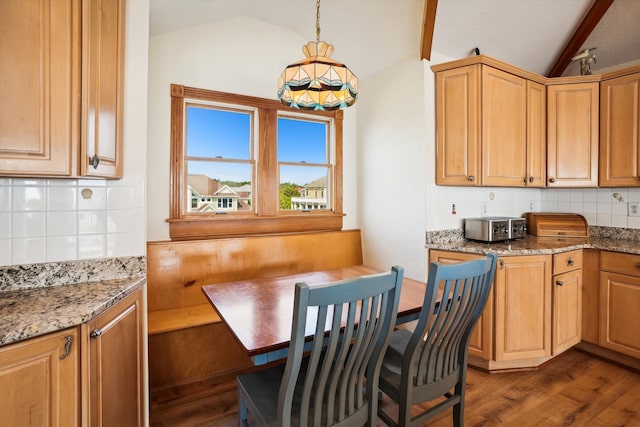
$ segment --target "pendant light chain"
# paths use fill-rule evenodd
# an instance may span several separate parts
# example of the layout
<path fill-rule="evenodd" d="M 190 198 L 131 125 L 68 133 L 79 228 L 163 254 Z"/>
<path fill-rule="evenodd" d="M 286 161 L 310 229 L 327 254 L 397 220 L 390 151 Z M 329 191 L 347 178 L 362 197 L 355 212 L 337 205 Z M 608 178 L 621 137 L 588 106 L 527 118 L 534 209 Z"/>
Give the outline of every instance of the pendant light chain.
<path fill-rule="evenodd" d="M 319 25 L 320 19 L 320 0 L 317 0 L 316 5 L 317 12 L 316 15 L 316 42 L 319 42 L 320 40 L 320 23 Z"/>

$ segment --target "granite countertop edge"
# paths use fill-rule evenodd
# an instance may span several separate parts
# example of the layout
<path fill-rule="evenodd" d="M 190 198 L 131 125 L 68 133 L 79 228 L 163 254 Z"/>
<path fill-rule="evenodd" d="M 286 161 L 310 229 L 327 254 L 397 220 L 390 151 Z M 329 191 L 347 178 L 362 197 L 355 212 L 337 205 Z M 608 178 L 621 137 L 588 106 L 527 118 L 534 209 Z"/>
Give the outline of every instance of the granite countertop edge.
<path fill-rule="evenodd" d="M 632 254 L 640 254 L 640 242 L 632 240 L 624 240 L 598 237 L 582 238 L 558 238 L 527 236 L 527 238 L 502 242 L 488 243 L 479 242 L 462 239 L 427 243 L 426 248 L 431 249 L 480 254 L 495 253 L 499 256 L 512 256 L 553 254 L 582 249 L 593 249 Z"/>
<path fill-rule="evenodd" d="M 78 326 L 91 320 L 139 289 L 146 285 L 146 276 L 107 280 L 57 286 L 53 286 L 0 292 L 0 346 L 2 346 L 57 331 Z"/>

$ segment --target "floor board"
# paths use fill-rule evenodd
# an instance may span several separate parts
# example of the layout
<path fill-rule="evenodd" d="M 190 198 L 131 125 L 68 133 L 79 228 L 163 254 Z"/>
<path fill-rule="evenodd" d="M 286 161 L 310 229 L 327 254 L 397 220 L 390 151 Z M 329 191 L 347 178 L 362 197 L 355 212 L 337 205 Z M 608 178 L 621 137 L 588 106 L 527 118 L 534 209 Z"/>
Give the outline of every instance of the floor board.
<path fill-rule="evenodd" d="M 640 427 L 640 374 L 576 350 L 570 350 L 538 370 L 490 374 L 470 368 L 467 375 L 467 394 L 465 406 L 465 425 L 476 427 L 501 426 L 535 427 L 552 426 L 613 426 Z M 237 427 L 236 387 L 234 378 L 223 378 L 151 394 L 151 427 Z M 451 410 L 447 410 L 427 425 L 438 427 L 451 427 Z M 393 411 L 394 405 L 385 397 L 380 405 Z M 378 426 L 385 425 L 379 421 Z"/>

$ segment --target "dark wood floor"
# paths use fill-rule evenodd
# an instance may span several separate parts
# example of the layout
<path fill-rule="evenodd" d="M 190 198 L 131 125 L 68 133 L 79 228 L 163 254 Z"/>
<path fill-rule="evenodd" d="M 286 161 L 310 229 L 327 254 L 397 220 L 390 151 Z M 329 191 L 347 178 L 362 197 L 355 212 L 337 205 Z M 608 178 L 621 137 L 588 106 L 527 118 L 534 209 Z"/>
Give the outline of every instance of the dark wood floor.
<path fill-rule="evenodd" d="M 616 426 L 635 427 L 640 426 L 640 374 L 591 356 L 576 350 L 571 350 L 538 370 L 495 374 L 489 374 L 473 369 L 468 370 L 465 422 L 467 426 L 492 426 L 496 425 L 525 427 L 552 426 Z M 152 394 L 151 402 L 151 427 L 226 427 L 237 426 L 236 390 L 234 378 L 205 382 L 180 389 L 174 389 Z M 430 426 L 451 426 L 451 409 L 430 422 Z M 385 398 L 382 403 L 387 408 L 392 404 Z"/>

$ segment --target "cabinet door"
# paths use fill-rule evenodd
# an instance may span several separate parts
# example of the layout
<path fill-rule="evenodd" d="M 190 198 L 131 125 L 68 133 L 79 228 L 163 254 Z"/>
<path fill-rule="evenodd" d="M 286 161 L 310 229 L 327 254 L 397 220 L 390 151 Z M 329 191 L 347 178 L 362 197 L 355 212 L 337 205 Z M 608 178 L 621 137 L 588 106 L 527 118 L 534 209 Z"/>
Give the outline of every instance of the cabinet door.
<path fill-rule="evenodd" d="M 80 58 L 80 4 L 73 0 L 25 0 L 21 1 L 0 1 L 0 59 L 0 92 L 2 99 L 0 103 L 0 174 L 35 176 L 69 176 L 77 173 L 76 157 L 79 124 Z"/>
<path fill-rule="evenodd" d="M 485 307 L 472 333 L 469 346 L 469 355 L 473 356 L 486 360 L 491 360 L 493 356 L 492 352 L 493 328 L 493 297 L 494 291 L 492 287 Z M 453 252 L 429 250 L 429 262 L 438 262 L 444 264 L 451 264 L 479 258 L 481 256 L 467 253 Z"/>
<path fill-rule="evenodd" d="M 482 66 L 482 185 L 489 186 L 525 186 L 527 143 L 527 85 L 525 79 L 491 67 Z"/>
<path fill-rule="evenodd" d="M 602 271 L 600 275 L 600 325 L 599 344 L 603 347 L 640 359 L 640 330 L 638 326 L 640 322 L 640 277 Z"/>
<path fill-rule="evenodd" d="M 10 345 L 0 348 L 0 426 L 43 426 L 62 427 L 79 425 L 79 369 L 77 329 L 69 329 Z"/>
<path fill-rule="evenodd" d="M 581 306 L 582 300 L 582 270 L 576 270 L 569 272 L 554 276 L 553 281 L 553 331 L 552 354 L 556 355 L 566 350 L 579 343 L 581 339 L 582 310 Z"/>
<path fill-rule="evenodd" d="M 83 56 L 82 119 L 81 172 L 82 176 L 107 177 L 122 177 L 122 117 L 124 22 L 124 0 L 83 0 Z"/>
<path fill-rule="evenodd" d="M 547 135 L 546 131 L 547 117 L 546 88 L 543 84 L 527 81 L 527 152 L 526 185 L 529 187 L 545 187 L 546 183 L 546 161 Z"/>
<path fill-rule="evenodd" d="M 640 186 L 640 73 L 630 75 L 601 82 L 600 124 L 600 147 L 599 186 L 623 187 Z"/>
<path fill-rule="evenodd" d="M 494 290 L 495 294 L 495 361 L 502 361 L 551 356 L 551 258 L 547 255 L 501 257 L 498 263 Z"/>
<path fill-rule="evenodd" d="M 548 86 L 548 122 L 547 173 L 548 187 L 595 187 L 598 183 L 599 84 L 595 83 L 573 83 Z"/>
<path fill-rule="evenodd" d="M 88 373 L 88 380 L 84 385 L 83 394 L 88 397 L 83 413 L 83 425 L 100 426 L 143 426 L 143 347 L 142 298 L 141 291 L 138 291 L 86 324 L 82 325 L 83 339 L 88 350 L 83 359 L 83 371 Z"/>
<path fill-rule="evenodd" d="M 436 73 L 436 120 L 437 142 L 436 165 L 436 185 L 448 185 L 471 186 L 481 185 L 480 168 L 480 148 L 479 144 L 480 132 L 480 65 L 472 65 Z"/>

